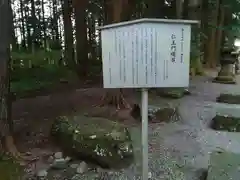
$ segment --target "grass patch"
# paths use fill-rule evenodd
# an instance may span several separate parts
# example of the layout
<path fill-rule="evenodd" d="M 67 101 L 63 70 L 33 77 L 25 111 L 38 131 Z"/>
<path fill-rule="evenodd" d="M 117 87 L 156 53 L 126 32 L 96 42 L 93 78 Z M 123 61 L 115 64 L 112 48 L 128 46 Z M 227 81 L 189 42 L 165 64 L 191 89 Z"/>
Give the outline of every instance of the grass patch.
<path fill-rule="evenodd" d="M 0 157 L 0 180 L 22 180 L 23 172 L 24 172 L 22 167 L 12 158 L 4 154 L 1 154 Z"/>
<path fill-rule="evenodd" d="M 77 79 L 77 76 L 72 72 L 68 69 L 64 67 L 59 67 L 51 65 L 47 65 L 49 66 L 30 68 L 19 68 L 15 70 L 12 72 L 11 81 L 11 92 L 17 97 L 21 97 L 25 95 L 26 93 L 34 91 L 40 91 L 43 89 L 50 89 L 54 86 L 61 83 L 61 81 L 71 82 Z"/>

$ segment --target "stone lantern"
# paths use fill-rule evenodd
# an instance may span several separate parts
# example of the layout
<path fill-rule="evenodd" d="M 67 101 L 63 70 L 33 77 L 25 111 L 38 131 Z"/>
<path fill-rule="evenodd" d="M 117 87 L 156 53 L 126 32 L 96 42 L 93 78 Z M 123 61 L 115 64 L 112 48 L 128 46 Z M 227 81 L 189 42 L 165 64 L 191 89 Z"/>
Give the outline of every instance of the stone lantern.
<path fill-rule="evenodd" d="M 226 48 L 228 49 L 223 49 L 221 53 L 221 58 L 220 60 L 221 68 L 219 72 L 217 77 L 215 78 L 214 82 L 226 84 L 236 84 L 235 75 L 235 66 L 234 66 L 237 60 L 238 54 L 236 53 L 234 53 L 234 49 L 232 48 Z"/>
<path fill-rule="evenodd" d="M 237 60 L 236 59 L 235 70 L 235 74 L 239 75 L 240 73 L 240 64 L 239 57 L 240 59 L 239 54 L 240 56 L 239 52 L 236 52 Z"/>

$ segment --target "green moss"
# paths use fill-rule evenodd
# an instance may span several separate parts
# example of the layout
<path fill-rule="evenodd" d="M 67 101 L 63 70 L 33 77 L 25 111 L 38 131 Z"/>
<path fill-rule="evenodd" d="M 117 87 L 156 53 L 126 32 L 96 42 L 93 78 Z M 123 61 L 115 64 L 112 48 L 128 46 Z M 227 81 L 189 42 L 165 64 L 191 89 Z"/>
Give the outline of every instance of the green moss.
<path fill-rule="evenodd" d="M 177 120 L 179 120 L 180 115 L 176 108 L 162 108 L 164 109 L 159 109 L 154 115 L 157 121 L 160 122 L 170 122 L 176 119 Z"/>
<path fill-rule="evenodd" d="M 0 180 L 21 180 L 23 175 L 23 168 L 12 158 L 6 155 L 2 154 L 0 156 Z"/>
<path fill-rule="evenodd" d="M 222 95 L 221 93 L 219 97 L 217 97 L 217 102 L 232 104 L 240 104 L 240 93 L 239 95 L 237 94 L 229 94 L 223 93 Z"/>
<path fill-rule="evenodd" d="M 204 72 L 202 64 L 200 59 L 199 56 L 193 59 L 191 59 L 190 66 L 190 67 L 194 69 L 195 73 L 195 75 L 199 75 L 200 76 L 204 75 Z"/>
<path fill-rule="evenodd" d="M 51 133 L 54 138 L 56 143 L 62 148 L 64 152 L 73 156 L 91 163 L 99 165 L 105 168 L 118 168 L 125 167 L 131 164 L 133 159 L 133 149 L 130 135 L 128 129 L 115 122 L 106 119 L 80 116 L 74 117 L 63 117 L 56 119 L 52 127 Z"/>
<path fill-rule="evenodd" d="M 216 115 L 212 120 L 211 128 L 216 129 L 214 130 L 219 130 L 231 132 L 240 132 L 240 118 L 233 117 L 227 116 Z"/>

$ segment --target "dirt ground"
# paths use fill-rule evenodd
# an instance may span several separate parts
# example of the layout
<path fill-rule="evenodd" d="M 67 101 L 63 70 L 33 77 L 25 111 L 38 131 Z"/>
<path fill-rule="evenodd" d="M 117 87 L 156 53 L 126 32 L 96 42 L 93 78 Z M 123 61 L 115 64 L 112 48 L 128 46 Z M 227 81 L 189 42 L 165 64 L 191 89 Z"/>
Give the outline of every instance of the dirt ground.
<path fill-rule="evenodd" d="M 13 105 L 12 116 L 15 122 L 15 136 L 16 142 L 21 151 L 27 151 L 33 148 L 45 146 L 51 144 L 49 136 L 49 131 L 52 123 L 55 118 L 61 115 L 69 115 L 79 113 L 85 113 L 91 111 L 91 115 L 95 116 L 112 117 L 115 119 L 121 120 L 123 123 L 127 122 L 131 124 L 137 123 L 129 115 L 129 110 L 122 110 L 118 112 L 112 107 L 108 107 L 98 108 L 94 106 L 99 104 L 102 96 L 107 91 L 102 88 L 88 88 L 86 89 L 81 89 L 65 91 L 60 93 L 55 93 L 45 96 L 40 96 L 33 98 L 21 99 L 14 102 Z M 134 103 L 134 90 L 125 90 L 126 97 L 130 103 Z"/>

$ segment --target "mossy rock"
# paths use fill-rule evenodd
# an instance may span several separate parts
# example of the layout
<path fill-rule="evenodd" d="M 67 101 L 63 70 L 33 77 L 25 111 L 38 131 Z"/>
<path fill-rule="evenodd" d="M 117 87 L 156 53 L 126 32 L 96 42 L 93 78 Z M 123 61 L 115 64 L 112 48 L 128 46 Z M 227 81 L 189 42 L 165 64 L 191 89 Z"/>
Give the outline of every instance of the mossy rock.
<path fill-rule="evenodd" d="M 189 90 L 185 88 L 166 88 L 158 90 L 158 94 L 163 97 L 171 98 L 176 99 L 182 98 L 185 95 L 189 95 L 191 94 Z"/>
<path fill-rule="evenodd" d="M 161 108 L 153 113 L 152 115 L 152 119 L 153 119 L 158 122 L 167 122 L 167 123 L 171 122 L 175 122 L 180 120 L 181 118 L 178 108 L 164 107 L 166 108 Z"/>
<path fill-rule="evenodd" d="M 212 129 L 225 131 L 232 132 L 240 132 L 240 118 L 228 116 L 216 115 L 212 120 L 211 127 Z"/>
<path fill-rule="evenodd" d="M 231 76 L 220 76 L 216 77 L 213 81 L 214 83 L 229 84 L 236 84 L 236 80 L 235 77 Z"/>
<path fill-rule="evenodd" d="M 238 154 L 227 152 L 217 153 L 219 152 L 213 152 L 210 157 L 210 167 L 209 165 L 207 180 L 239 180 L 240 173 L 239 169 L 240 165 L 240 154 Z"/>
<path fill-rule="evenodd" d="M 221 93 L 219 97 L 217 97 L 217 102 L 232 104 L 240 104 L 240 94 L 232 94 L 223 93 L 222 95 Z"/>
<path fill-rule="evenodd" d="M 0 180 L 22 180 L 23 174 L 24 176 L 24 171 L 22 167 L 12 158 L 4 154 L 1 154 L 0 157 Z"/>
<path fill-rule="evenodd" d="M 104 168 L 120 168 L 128 166 L 133 162 L 133 148 L 131 139 L 130 134 L 127 128 L 123 126 L 116 122 L 111 121 L 107 119 L 91 117 L 79 116 L 74 117 L 61 117 L 57 118 L 53 125 L 51 130 L 51 134 L 56 143 L 61 147 L 64 152 L 76 157 L 89 163 L 99 165 Z"/>
<path fill-rule="evenodd" d="M 181 117 L 178 108 L 166 107 L 156 107 L 150 106 L 148 109 L 148 117 L 149 121 L 160 122 L 158 123 L 165 122 L 167 123 L 171 122 L 175 122 L 181 119 Z M 141 121 L 141 109 L 139 105 L 135 104 L 131 112 L 132 117 Z"/>
<path fill-rule="evenodd" d="M 192 68 L 190 69 L 194 71 L 194 75 L 193 76 L 195 75 L 202 76 L 204 75 L 204 72 L 202 63 L 199 57 L 193 59 L 191 59 L 190 66 Z"/>

